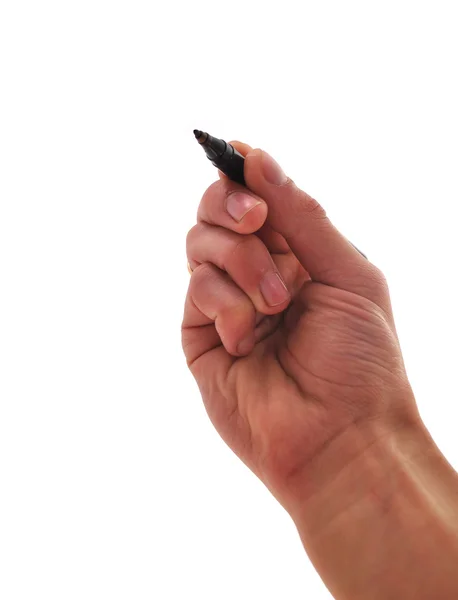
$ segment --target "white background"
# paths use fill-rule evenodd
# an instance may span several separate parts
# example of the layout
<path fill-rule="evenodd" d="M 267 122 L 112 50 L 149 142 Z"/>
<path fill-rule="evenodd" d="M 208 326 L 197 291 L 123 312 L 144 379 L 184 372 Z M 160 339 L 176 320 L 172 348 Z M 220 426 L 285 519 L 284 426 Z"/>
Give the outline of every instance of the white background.
<path fill-rule="evenodd" d="M 458 36 L 454 2 L 301 2 L 129 1 L 28 2 L 1 0 L 0 7 L 0 591 L 1 599 L 257 599 L 320 600 L 330 597 L 306 557 L 289 516 L 219 438 L 209 422 L 181 352 L 180 326 L 187 283 L 185 238 L 204 190 L 218 176 L 191 135 L 194 127 L 227 139 L 238 139 L 269 151 L 299 185 L 321 201 L 333 221 L 388 277 L 407 368 L 424 419 L 447 458 L 458 467 L 456 424 L 457 255 L 456 208 L 458 197 Z"/>

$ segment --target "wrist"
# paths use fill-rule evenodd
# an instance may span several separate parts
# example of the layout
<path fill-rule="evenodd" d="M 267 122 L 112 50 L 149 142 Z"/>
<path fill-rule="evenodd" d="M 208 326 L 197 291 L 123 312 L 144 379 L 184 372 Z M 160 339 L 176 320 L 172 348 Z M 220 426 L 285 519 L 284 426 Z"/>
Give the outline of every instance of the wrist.
<path fill-rule="evenodd" d="M 458 488 L 457 475 L 437 448 L 421 421 L 417 420 L 395 427 L 374 423 L 347 430 L 332 442 L 310 467 L 299 495 L 290 512 L 297 526 L 305 548 L 323 579 L 337 598 L 374 598 L 401 597 L 405 598 L 458 597 L 458 582 L 456 572 L 458 561 Z M 454 588 L 445 587 L 438 593 L 440 585 Z"/>

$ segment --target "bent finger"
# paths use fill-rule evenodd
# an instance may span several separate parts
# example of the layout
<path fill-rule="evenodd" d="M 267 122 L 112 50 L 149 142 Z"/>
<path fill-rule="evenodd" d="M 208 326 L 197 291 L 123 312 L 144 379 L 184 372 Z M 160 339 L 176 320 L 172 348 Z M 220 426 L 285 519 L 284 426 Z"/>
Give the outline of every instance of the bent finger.
<path fill-rule="evenodd" d="M 264 200 L 241 185 L 226 178 L 216 181 L 207 188 L 198 207 L 197 220 L 220 226 L 239 233 L 247 234 L 255 232 L 264 225 L 267 215 L 267 206 Z"/>
<path fill-rule="evenodd" d="M 196 268 L 192 274 L 185 305 L 185 309 L 182 328 L 182 338 L 184 351 L 189 364 L 222 344 L 227 352 L 236 357 L 248 354 L 254 348 L 255 338 L 254 334 L 256 318 L 255 308 L 250 300 L 237 285 L 231 280 L 229 276 L 210 263 L 204 263 Z"/>
<path fill-rule="evenodd" d="M 191 229 L 187 238 L 187 250 L 188 260 L 192 268 L 196 265 L 203 263 L 212 263 L 220 269 L 227 272 L 235 283 L 250 299 L 258 311 L 271 315 L 280 312 L 286 308 L 291 297 L 286 284 L 277 266 L 269 252 L 261 240 L 256 235 L 241 235 L 222 228 L 200 223 Z M 295 272 L 289 269 L 288 275 Z"/>

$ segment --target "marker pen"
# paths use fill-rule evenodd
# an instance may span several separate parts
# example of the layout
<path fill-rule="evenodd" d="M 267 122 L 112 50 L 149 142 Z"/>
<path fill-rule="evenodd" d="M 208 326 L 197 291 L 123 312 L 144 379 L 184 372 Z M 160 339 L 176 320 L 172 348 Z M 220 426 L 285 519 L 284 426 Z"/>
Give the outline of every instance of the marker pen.
<path fill-rule="evenodd" d="M 197 140 L 204 150 L 208 158 L 212 163 L 216 167 L 225 174 L 232 180 L 243 185 L 246 185 L 244 177 L 244 163 L 245 159 L 232 145 L 221 139 L 214 137 L 207 133 L 195 129 L 194 134 Z M 366 255 L 350 242 L 355 249 L 365 258 L 367 259 Z"/>

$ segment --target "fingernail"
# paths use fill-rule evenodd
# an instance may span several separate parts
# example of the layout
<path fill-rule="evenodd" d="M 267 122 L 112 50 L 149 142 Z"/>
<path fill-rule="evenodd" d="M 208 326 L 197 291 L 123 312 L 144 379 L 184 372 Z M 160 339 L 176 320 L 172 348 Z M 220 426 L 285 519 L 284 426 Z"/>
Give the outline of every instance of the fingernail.
<path fill-rule="evenodd" d="M 234 219 L 238 222 L 240 222 L 246 214 L 256 206 L 262 203 L 250 195 L 238 192 L 236 192 L 229 195 L 227 199 L 226 207 L 227 211 L 231 216 Z"/>
<path fill-rule="evenodd" d="M 262 168 L 263 174 L 266 180 L 270 183 L 274 185 L 282 185 L 287 182 L 287 177 L 283 171 L 278 163 L 266 152 L 262 150 Z"/>
<path fill-rule="evenodd" d="M 280 276 L 274 272 L 270 272 L 264 276 L 260 283 L 260 290 L 267 304 L 272 307 L 284 303 L 290 296 L 286 286 Z"/>

